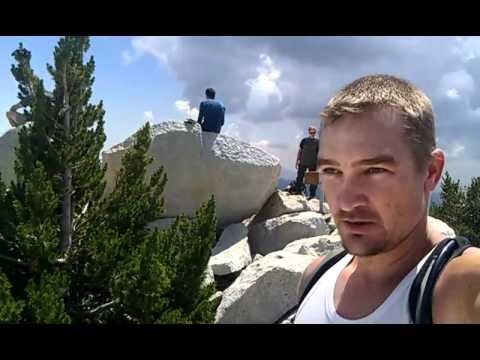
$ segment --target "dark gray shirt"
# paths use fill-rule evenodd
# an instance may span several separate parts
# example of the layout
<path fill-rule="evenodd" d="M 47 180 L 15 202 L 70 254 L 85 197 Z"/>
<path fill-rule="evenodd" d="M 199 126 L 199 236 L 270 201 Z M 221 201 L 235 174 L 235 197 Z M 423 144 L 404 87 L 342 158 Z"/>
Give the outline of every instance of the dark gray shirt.
<path fill-rule="evenodd" d="M 319 148 L 319 140 L 316 138 L 312 138 L 308 137 L 303 139 L 300 143 L 300 147 L 302 150 L 300 160 L 300 165 L 307 166 L 312 166 L 316 165 Z"/>

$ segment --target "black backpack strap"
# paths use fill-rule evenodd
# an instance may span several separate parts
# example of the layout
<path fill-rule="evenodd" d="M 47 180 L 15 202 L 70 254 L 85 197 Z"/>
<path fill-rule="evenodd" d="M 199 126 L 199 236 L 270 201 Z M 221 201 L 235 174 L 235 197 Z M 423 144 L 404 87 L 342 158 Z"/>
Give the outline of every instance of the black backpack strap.
<path fill-rule="evenodd" d="M 342 258 L 348 253 L 344 249 L 335 251 L 330 254 L 323 259 L 318 266 L 318 267 L 314 274 L 309 280 L 302 293 L 296 305 L 287 311 L 276 323 L 280 323 L 282 320 L 287 319 L 291 316 L 296 314 L 297 311 L 303 301 L 309 292 L 322 275 Z M 293 316 L 290 320 L 291 323 L 293 323 L 295 316 Z"/>
<path fill-rule="evenodd" d="M 411 320 L 415 324 L 433 324 L 432 313 L 432 300 L 434 287 L 438 278 L 445 266 L 449 261 L 462 254 L 464 250 L 472 246 L 468 239 L 459 236 L 454 238 L 447 238 L 443 240 L 438 244 L 421 269 L 415 278 L 409 293 L 409 308 Z"/>
<path fill-rule="evenodd" d="M 299 299 L 298 305 L 300 305 L 313 287 L 323 274 L 339 261 L 347 254 L 347 250 L 341 250 L 332 253 L 324 259 L 322 261 L 319 265 L 318 268 L 305 287 Z"/>

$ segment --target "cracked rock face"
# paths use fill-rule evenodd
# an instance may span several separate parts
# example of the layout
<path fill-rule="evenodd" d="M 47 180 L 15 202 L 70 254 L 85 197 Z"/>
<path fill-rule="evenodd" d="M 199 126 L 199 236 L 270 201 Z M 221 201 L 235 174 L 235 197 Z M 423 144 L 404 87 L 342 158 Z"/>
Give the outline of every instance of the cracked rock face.
<path fill-rule="evenodd" d="M 247 228 L 242 222 L 237 224 L 233 224 L 227 227 L 222 234 L 212 253 L 209 263 L 215 275 L 220 276 L 231 274 L 240 271 L 250 264 L 252 261 L 247 235 Z"/>
<path fill-rule="evenodd" d="M 296 303 L 297 297 L 296 290 L 303 271 L 315 257 L 295 254 L 284 251 L 278 251 L 258 259 L 246 268 L 228 289 L 223 292 L 222 301 L 217 310 L 215 323 L 224 324 L 246 324 L 257 323 L 272 324 Z"/>
<path fill-rule="evenodd" d="M 196 210 L 213 195 L 215 196 L 218 223 L 219 227 L 238 222 L 258 212 L 275 190 L 280 171 L 279 159 L 258 148 L 237 139 L 220 134 L 202 132 L 198 124 L 185 124 L 181 122 L 164 122 L 152 126 L 152 142 L 149 149 L 149 154 L 155 161 L 149 166 L 148 177 L 156 169 L 163 165 L 168 177 L 168 181 L 163 194 L 167 205 L 163 217 L 174 217 L 183 213 L 188 216 L 193 216 Z M 113 189 L 115 176 L 121 168 L 121 160 L 127 148 L 133 144 L 133 136 L 123 142 L 102 153 L 103 161 L 108 164 L 106 177 L 108 194 Z"/>
<path fill-rule="evenodd" d="M 14 168 L 14 163 L 16 156 L 15 151 L 15 147 L 19 147 L 18 134 L 21 127 L 18 128 L 10 129 L 0 136 L 0 170 L 2 177 L 3 182 L 7 184 L 16 179 Z"/>
<path fill-rule="evenodd" d="M 258 223 L 252 226 L 249 231 L 248 237 L 252 254 L 260 254 L 265 255 L 271 252 L 277 251 L 282 249 L 290 243 L 296 240 L 306 238 L 323 235 L 327 235 L 331 232 L 322 214 L 310 211 L 305 212 L 293 213 L 287 214 Z"/>

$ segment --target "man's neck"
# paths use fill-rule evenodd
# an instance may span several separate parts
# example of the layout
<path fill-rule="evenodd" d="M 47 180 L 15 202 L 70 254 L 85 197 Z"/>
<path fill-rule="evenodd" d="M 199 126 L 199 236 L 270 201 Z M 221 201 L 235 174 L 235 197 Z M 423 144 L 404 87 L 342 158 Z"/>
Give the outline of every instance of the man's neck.
<path fill-rule="evenodd" d="M 351 264 L 352 270 L 357 272 L 366 278 L 376 281 L 388 281 L 393 278 L 402 277 L 408 273 L 433 247 L 434 243 L 427 235 L 427 217 L 421 219 L 410 234 L 393 248 L 386 252 L 374 256 L 364 257 L 355 257 Z"/>

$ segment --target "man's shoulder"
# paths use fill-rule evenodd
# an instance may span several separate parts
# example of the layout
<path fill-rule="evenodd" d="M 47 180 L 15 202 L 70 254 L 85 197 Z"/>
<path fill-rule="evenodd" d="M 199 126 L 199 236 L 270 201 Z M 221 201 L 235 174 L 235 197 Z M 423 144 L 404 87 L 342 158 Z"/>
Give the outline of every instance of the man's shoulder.
<path fill-rule="evenodd" d="M 203 103 L 216 104 L 222 104 L 222 102 L 220 100 L 216 99 L 206 99 L 202 101 Z"/>
<path fill-rule="evenodd" d="M 297 291 L 297 296 L 299 300 L 300 298 L 304 292 L 308 284 L 315 274 L 324 260 L 325 260 L 326 256 L 322 255 L 311 261 L 304 271 L 301 277 Z"/>
<path fill-rule="evenodd" d="M 456 278 L 462 278 L 466 276 L 472 276 L 480 278 L 480 248 L 476 247 L 470 247 L 465 250 L 462 255 L 457 257 L 453 259 L 446 265 L 442 274 L 439 278 L 443 277 L 448 280 Z"/>
<path fill-rule="evenodd" d="M 305 137 L 301 140 L 300 145 L 301 146 L 303 146 L 306 142 L 308 146 L 318 145 L 319 143 L 319 142 L 317 138 L 313 139 L 309 137 Z"/>
<path fill-rule="evenodd" d="M 432 307 L 434 318 L 434 322 L 480 322 L 480 248 L 473 247 L 466 249 L 462 255 L 450 261 L 445 267 L 439 277 L 434 289 Z"/>
<path fill-rule="evenodd" d="M 224 106 L 223 102 L 219 100 L 214 100 L 216 105 L 223 108 Z"/>

